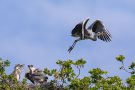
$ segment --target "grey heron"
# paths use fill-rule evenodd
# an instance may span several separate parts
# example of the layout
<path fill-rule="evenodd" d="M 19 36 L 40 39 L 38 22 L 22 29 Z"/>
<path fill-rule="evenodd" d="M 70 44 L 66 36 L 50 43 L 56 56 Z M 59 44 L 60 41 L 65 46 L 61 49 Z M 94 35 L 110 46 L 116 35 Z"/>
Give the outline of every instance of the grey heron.
<path fill-rule="evenodd" d="M 22 67 L 23 69 L 24 65 L 18 64 L 16 64 L 14 68 L 14 71 L 10 74 L 14 76 L 14 79 L 15 77 L 17 81 L 19 81 L 21 72 L 22 72 Z"/>
<path fill-rule="evenodd" d="M 89 18 L 86 18 L 86 19 L 77 24 L 71 32 L 71 35 L 74 37 L 78 37 L 80 38 L 76 39 L 72 45 L 68 50 L 69 54 L 71 52 L 78 41 L 82 40 L 91 39 L 92 41 L 96 41 L 97 39 L 97 38 L 101 40 L 106 42 L 110 42 L 111 40 L 111 35 L 107 29 L 105 27 L 102 22 L 103 21 L 98 20 L 94 21 L 87 29 L 86 26 L 86 25 L 89 20 Z"/>
<path fill-rule="evenodd" d="M 41 84 L 42 83 L 47 82 L 48 77 L 44 75 L 42 71 L 33 67 L 33 65 L 28 65 L 28 67 L 30 71 L 29 72 L 25 74 L 25 77 L 30 80 L 33 84 L 37 83 Z"/>

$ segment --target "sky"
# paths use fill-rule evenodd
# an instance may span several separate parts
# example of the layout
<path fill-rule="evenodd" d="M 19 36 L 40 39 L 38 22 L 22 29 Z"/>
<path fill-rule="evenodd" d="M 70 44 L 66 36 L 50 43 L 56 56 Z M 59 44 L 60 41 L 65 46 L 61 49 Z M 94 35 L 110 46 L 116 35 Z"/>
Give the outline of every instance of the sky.
<path fill-rule="evenodd" d="M 22 64 L 26 64 L 23 73 L 27 72 L 27 65 L 32 64 L 36 67 L 42 69 L 48 67 L 49 69 L 58 68 L 58 66 L 54 63 L 58 60 L 66 60 L 71 59 L 75 61 L 81 58 L 83 58 L 87 63 L 82 71 L 82 76 L 88 75 L 88 70 L 95 68 L 100 68 L 109 72 L 108 75 L 110 76 L 119 75 L 123 79 L 128 78 L 129 74 L 123 71 L 120 71 L 119 68 L 121 64 L 115 60 L 115 57 L 121 54 L 126 56 L 125 64 L 128 68 L 131 62 L 135 61 L 135 44 L 134 40 L 135 36 L 135 1 L 133 0 L 74 0 L 0 0 L 0 57 L 4 59 L 4 60 L 8 59 L 12 62 L 10 68 L 7 68 L 7 73 L 11 73 L 15 64 L 19 63 Z M 76 38 L 70 36 L 71 32 L 75 25 L 86 18 L 86 17 L 90 17 L 90 21 L 88 23 L 87 27 L 93 22 L 97 19 L 101 20 L 112 35 L 112 42 L 108 43 L 98 40 L 95 42 L 88 40 L 78 42 L 73 51 L 69 54 L 67 51 L 72 44 Z"/>

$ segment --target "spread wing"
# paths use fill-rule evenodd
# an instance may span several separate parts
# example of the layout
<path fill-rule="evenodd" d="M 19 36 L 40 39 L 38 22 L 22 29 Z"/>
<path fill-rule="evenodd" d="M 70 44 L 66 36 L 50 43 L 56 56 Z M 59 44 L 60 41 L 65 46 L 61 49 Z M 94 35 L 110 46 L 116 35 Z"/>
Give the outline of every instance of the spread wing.
<path fill-rule="evenodd" d="M 79 23 L 75 26 L 71 33 L 72 35 L 72 36 L 76 37 L 80 37 L 84 38 L 84 33 L 86 29 L 86 25 L 89 19 L 90 18 L 86 18 L 86 19 Z"/>
<path fill-rule="evenodd" d="M 30 74 L 31 73 L 26 73 L 25 76 L 25 78 L 29 79 L 33 84 L 35 83 L 33 79 Z"/>
<path fill-rule="evenodd" d="M 94 33 L 98 35 L 97 37 L 102 40 L 108 42 L 112 41 L 111 40 L 111 35 L 108 30 L 107 30 L 103 24 L 100 20 L 96 20 L 88 29 L 92 30 Z"/>
<path fill-rule="evenodd" d="M 71 36 L 78 37 L 82 36 L 82 23 L 78 23 L 80 24 L 77 24 L 74 28 L 71 33 L 73 35 Z"/>

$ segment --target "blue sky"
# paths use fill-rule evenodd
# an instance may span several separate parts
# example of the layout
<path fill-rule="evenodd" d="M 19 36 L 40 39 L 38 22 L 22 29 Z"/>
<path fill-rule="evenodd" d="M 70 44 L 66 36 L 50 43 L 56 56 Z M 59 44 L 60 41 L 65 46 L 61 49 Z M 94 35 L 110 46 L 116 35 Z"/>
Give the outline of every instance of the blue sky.
<path fill-rule="evenodd" d="M 126 65 L 129 65 L 133 61 L 135 61 L 135 44 L 134 40 L 135 36 L 135 1 L 133 0 L 92 0 L 51 0 L 1 0 L 0 3 L 0 56 L 4 59 L 9 59 L 11 62 L 11 67 L 6 71 L 10 74 L 13 69 L 14 64 L 18 63 L 27 65 L 32 64 L 37 67 L 42 69 L 46 67 L 51 68 L 57 68 L 55 62 L 59 59 L 65 60 L 70 59 L 76 60 L 82 58 L 83 58 L 88 62 L 82 72 L 82 75 L 87 75 L 87 71 L 90 69 L 99 67 L 101 69 L 109 71 L 109 75 L 120 75 L 120 77 L 124 79 L 130 75 L 123 71 L 119 71 L 120 63 L 116 62 L 115 57 L 120 54 L 126 55 Z M 112 42 L 108 43 L 103 42 L 100 40 L 94 42 L 90 40 L 82 41 L 77 44 L 73 51 L 70 54 L 66 51 L 76 38 L 70 37 L 70 33 L 76 24 L 86 18 L 86 17 L 90 17 L 90 20 L 88 24 L 89 26 L 94 20 L 99 19 L 103 21 L 105 25 L 112 35 Z M 27 71 L 27 67 L 25 67 L 24 72 Z"/>

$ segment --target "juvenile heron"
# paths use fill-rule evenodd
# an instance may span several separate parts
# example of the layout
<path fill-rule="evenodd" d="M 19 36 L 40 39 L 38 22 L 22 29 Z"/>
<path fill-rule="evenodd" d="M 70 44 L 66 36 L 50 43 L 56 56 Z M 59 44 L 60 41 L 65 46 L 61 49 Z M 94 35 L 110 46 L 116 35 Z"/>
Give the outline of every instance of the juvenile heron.
<path fill-rule="evenodd" d="M 14 76 L 14 78 L 18 79 L 16 80 L 19 81 L 21 72 L 22 72 L 22 67 L 23 69 L 24 65 L 18 64 L 16 64 L 14 68 L 14 71 L 10 74 Z"/>
<path fill-rule="evenodd" d="M 89 18 L 86 19 L 77 24 L 71 32 L 71 35 L 74 37 L 78 37 L 80 38 L 76 39 L 72 45 L 68 50 L 69 54 L 70 53 L 78 41 L 87 39 L 91 39 L 92 41 L 96 41 L 97 39 L 97 38 L 101 40 L 106 42 L 110 42 L 111 40 L 111 35 L 107 29 L 105 27 L 102 22 L 102 21 L 98 20 L 94 21 L 87 29 L 86 26 L 86 25 L 89 20 Z"/>
<path fill-rule="evenodd" d="M 28 65 L 28 67 L 30 71 L 29 72 L 25 74 L 25 77 L 30 80 L 33 84 L 37 83 L 41 84 L 42 83 L 47 82 L 48 77 L 44 75 L 42 71 L 33 67 L 33 65 Z"/>

